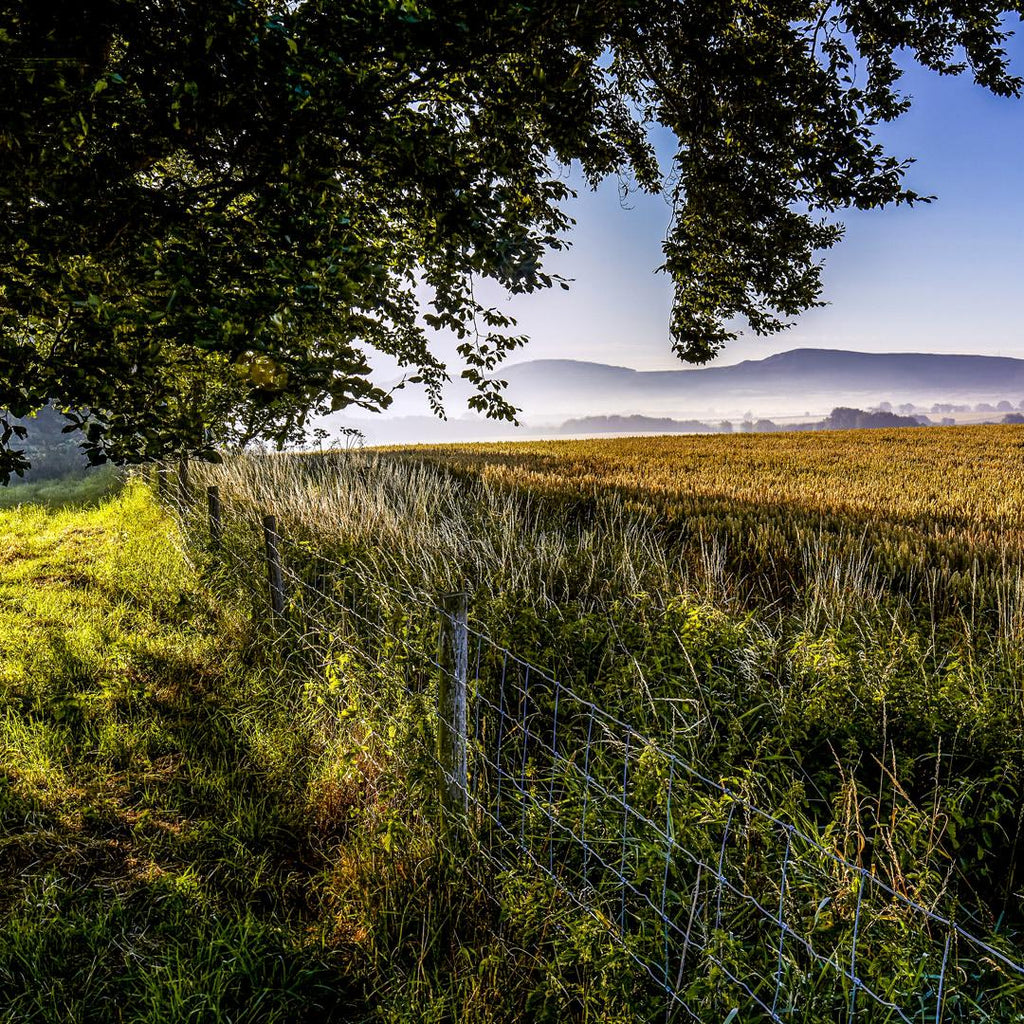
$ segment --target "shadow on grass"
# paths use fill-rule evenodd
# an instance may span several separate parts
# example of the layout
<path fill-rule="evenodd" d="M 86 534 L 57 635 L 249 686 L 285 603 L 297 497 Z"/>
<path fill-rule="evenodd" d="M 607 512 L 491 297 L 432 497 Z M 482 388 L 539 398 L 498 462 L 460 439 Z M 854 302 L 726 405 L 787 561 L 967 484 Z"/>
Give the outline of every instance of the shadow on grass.
<path fill-rule="evenodd" d="M 36 903 L 8 915 L 0 957 L 0 989 L 7 1021 L 73 1021 L 77 1024 L 106 1024 L 111 1021 L 170 1022 L 193 1020 L 239 1023 L 359 1021 L 358 1000 L 348 991 L 342 966 L 327 949 L 312 955 L 296 944 L 281 926 L 251 913 L 224 916 L 195 898 L 177 877 L 156 878 L 125 896 L 111 897 L 96 888 L 76 886 L 66 878 L 40 878 L 31 893 Z"/>
<path fill-rule="evenodd" d="M 356 1021 L 366 1019 L 361 1000 L 362 979 L 351 977 L 351 951 L 326 939 L 315 914 L 312 890 L 325 865 L 302 809 L 303 769 L 302 747 L 280 752 L 289 769 L 270 771 L 259 724 L 275 717 L 273 692 L 258 681 L 259 672 L 228 679 L 198 678 L 187 650 L 147 656 L 142 678 L 126 667 L 127 681 L 112 693 L 109 681 L 54 680 L 47 695 L 36 691 L 26 704 L 7 691 L 7 713 L 16 715 L 26 743 L 59 760 L 53 771 L 20 772 L 13 760 L 0 770 L 0 1004 L 3 1021 L 210 1021 L 215 1022 Z M 59 636 L 46 639 L 61 649 Z"/>

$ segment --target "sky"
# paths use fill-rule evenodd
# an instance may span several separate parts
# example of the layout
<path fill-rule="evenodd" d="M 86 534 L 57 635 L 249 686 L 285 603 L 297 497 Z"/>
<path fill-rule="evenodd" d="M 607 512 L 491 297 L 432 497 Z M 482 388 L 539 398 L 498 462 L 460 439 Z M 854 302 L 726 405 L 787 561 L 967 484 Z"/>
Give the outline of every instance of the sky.
<path fill-rule="evenodd" d="M 915 67 L 903 78 L 903 90 L 915 100 L 912 109 L 882 134 L 892 154 L 917 158 L 906 182 L 919 193 L 938 196 L 933 204 L 845 214 L 846 238 L 826 255 L 823 297 L 830 305 L 804 314 L 793 328 L 770 339 L 740 338 L 717 359 L 720 364 L 761 357 L 800 346 L 873 351 L 916 351 L 1024 356 L 1024 102 L 994 97 L 965 77 L 945 79 Z M 532 343 L 511 361 L 542 358 L 582 359 L 646 369 L 678 369 L 667 335 L 671 291 L 667 277 L 655 273 L 671 211 L 663 198 L 632 194 L 624 208 L 613 180 L 592 194 L 570 170 L 568 178 L 581 194 L 568 208 L 577 221 L 570 251 L 552 256 L 548 268 L 573 280 L 570 292 L 557 290 L 510 300 L 496 291 L 487 297 L 513 312 Z M 1024 41 L 1013 43 L 1016 73 L 1024 72 Z"/>

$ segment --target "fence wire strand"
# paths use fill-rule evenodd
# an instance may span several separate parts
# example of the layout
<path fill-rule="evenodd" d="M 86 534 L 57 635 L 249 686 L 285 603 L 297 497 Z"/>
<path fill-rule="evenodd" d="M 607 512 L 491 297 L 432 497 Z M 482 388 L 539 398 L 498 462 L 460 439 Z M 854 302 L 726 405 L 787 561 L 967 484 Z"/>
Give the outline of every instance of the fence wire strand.
<path fill-rule="evenodd" d="M 463 628 L 469 669 L 467 827 L 484 857 L 501 871 L 535 870 L 600 926 L 666 999 L 666 1018 L 678 1010 L 697 1021 L 708 1018 L 691 1004 L 693 987 L 709 981 L 730 992 L 735 1008 L 776 1023 L 797 1020 L 809 1000 L 824 1019 L 896 1021 L 1000 1020 L 988 988 L 1009 975 L 1024 980 L 1024 966 L 953 918 L 915 900 L 778 815 L 757 806 L 679 755 L 492 638 L 480 622 L 459 623 L 432 595 L 361 576 L 357 567 L 286 546 L 282 575 L 287 593 L 284 637 L 323 668 L 344 651 L 376 677 L 360 696 L 385 723 L 397 710 L 374 685 L 390 685 L 433 717 L 433 730 L 453 727 L 428 709 L 439 678 L 454 675 L 438 656 L 440 636 Z M 269 580 L 260 562 L 262 518 L 254 509 L 223 501 L 217 555 L 257 607 L 267 607 Z M 914 985 L 886 977 L 884 933 L 901 915 L 918 926 L 901 932 L 922 958 Z M 185 531 L 203 536 L 203 516 L 187 501 L 170 502 Z M 423 752 L 444 775 L 435 747 L 425 742 Z M 389 760 L 370 749 L 381 772 Z"/>

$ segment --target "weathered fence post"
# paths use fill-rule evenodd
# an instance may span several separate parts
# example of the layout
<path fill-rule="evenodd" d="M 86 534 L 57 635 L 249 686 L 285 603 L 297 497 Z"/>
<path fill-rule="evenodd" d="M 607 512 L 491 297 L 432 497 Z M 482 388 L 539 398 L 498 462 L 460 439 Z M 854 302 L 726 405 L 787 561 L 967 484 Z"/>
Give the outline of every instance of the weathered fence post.
<path fill-rule="evenodd" d="M 166 503 L 168 496 L 169 487 L 167 478 L 168 470 L 161 460 L 156 463 L 157 491 L 158 499 L 162 502 Z"/>
<path fill-rule="evenodd" d="M 191 504 L 191 491 L 189 474 L 188 459 L 184 456 L 179 459 L 178 466 L 178 486 L 179 490 L 178 499 L 180 507 L 185 508 Z"/>
<path fill-rule="evenodd" d="M 221 513 L 221 506 L 218 486 L 210 484 L 207 488 L 207 493 L 209 520 L 209 528 L 210 544 L 213 549 L 219 549 L 221 545 L 222 534 Z"/>
<path fill-rule="evenodd" d="M 468 752 L 467 729 L 468 653 L 468 595 L 463 592 L 447 596 L 443 602 L 442 626 L 439 647 L 439 663 L 441 670 L 438 688 L 438 754 L 443 776 L 443 800 L 447 808 L 464 812 L 468 809 Z"/>
<path fill-rule="evenodd" d="M 267 514 L 263 519 L 263 523 L 268 579 L 272 610 L 275 621 L 280 621 L 284 614 L 284 593 L 281 560 L 279 546 L 279 535 L 277 531 L 276 516 Z"/>

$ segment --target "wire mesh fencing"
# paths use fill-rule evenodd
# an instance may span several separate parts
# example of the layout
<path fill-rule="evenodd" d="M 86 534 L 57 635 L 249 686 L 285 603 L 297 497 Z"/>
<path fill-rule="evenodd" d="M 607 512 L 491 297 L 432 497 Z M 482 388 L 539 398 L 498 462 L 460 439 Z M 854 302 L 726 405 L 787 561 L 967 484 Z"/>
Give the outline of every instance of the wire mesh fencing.
<path fill-rule="evenodd" d="M 878 869 L 882 852 L 864 848 L 852 859 L 823 833 L 813 835 L 752 802 L 675 752 L 492 638 L 472 616 L 465 595 L 433 595 L 361 575 L 357 564 L 347 565 L 281 535 L 274 519 L 210 491 L 205 510 L 180 487 L 184 500 L 169 498 L 187 530 L 206 537 L 235 584 L 249 592 L 284 649 L 340 681 L 335 713 L 357 724 L 364 754 L 386 771 L 389 746 L 414 750 L 425 784 L 416 792 L 433 793 L 443 814 L 497 869 L 541 876 L 602 927 L 664 1001 L 666 1019 L 874 1022 L 1024 1021 L 1024 973 L 1019 946 L 959 912 L 953 900 L 921 902 L 911 884 Z"/>

